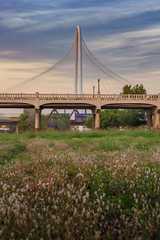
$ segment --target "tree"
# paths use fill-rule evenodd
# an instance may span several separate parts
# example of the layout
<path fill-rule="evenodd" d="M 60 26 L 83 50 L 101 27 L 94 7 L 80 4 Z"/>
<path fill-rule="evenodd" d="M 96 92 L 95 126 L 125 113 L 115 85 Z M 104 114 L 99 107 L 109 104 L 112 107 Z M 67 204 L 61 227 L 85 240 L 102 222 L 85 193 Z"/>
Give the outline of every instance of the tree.
<path fill-rule="evenodd" d="M 116 110 L 106 109 L 100 112 L 100 127 L 101 129 L 105 129 L 113 127 L 119 127 L 120 125 L 118 117 L 118 111 L 120 110 Z M 92 116 L 88 116 L 86 120 L 86 125 L 88 128 L 92 128 L 92 122 L 93 118 Z"/>
<path fill-rule="evenodd" d="M 102 129 L 106 129 L 110 127 L 117 127 L 121 126 L 126 127 L 124 126 L 131 127 L 135 127 L 146 124 L 146 118 L 145 111 L 142 109 L 131 109 L 119 110 L 111 109 L 113 110 L 107 109 L 106 110 L 102 110 L 100 114 L 100 128 Z M 123 87 L 123 91 L 122 94 L 146 94 L 146 90 L 141 83 L 139 86 L 138 84 L 133 87 L 130 85 L 126 85 Z M 88 116 L 86 122 L 87 127 L 93 128 L 92 127 L 92 116 Z"/>
<path fill-rule="evenodd" d="M 120 125 L 124 126 L 124 124 L 127 124 L 127 126 L 137 127 L 138 126 L 146 124 L 146 118 L 145 111 L 142 109 L 129 109 L 125 111 L 123 111 L 124 115 L 123 116 L 122 115 L 120 119 L 122 122 L 122 124 Z M 123 91 L 122 94 L 146 94 L 146 90 L 143 86 L 142 84 L 137 84 L 133 87 L 130 86 L 132 85 L 126 85 L 123 87 Z M 125 120 L 124 118 L 125 115 Z M 123 122 L 122 120 L 123 118 Z"/>
<path fill-rule="evenodd" d="M 45 115 L 41 115 L 41 130 L 47 130 L 48 126 L 47 122 L 46 117 Z"/>
<path fill-rule="evenodd" d="M 100 127 L 101 129 L 105 129 L 109 127 L 117 127 L 119 126 L 119 122 L 117 116 L 117 110 L 113 110 L 107 109 L 105 110 L 100 112 Z"/>
<path fill-rule="evenodd" d="M 92 116 L 88 116 L 86 120 L 86 124 L 87 128 L 92 128 L 92 126 L 93 116 L 91 115 Z"/>
<path fill-rule="evenodd" d="M 48 116 L 42 115 L 41 116 L 41 130 L 47 130 L 48 127 L 53 128 L 56 130 L 62 130 L 60 131 L 68 130 L 69 128 L 69 122 L 68 120 L 63 118 L 59 115 L 51 114 L 53 115 L 46 115 Z M 35 114 L 34 110 L 30 109 L 29 110 L 25 110 L 23 114 L 21 114 L 19 118 L 19 122 L 18 127 L 20 132 L 30 131 L 34 131 L 35 125 Z"/>
<path fill-rule="evenodd" d="M 47 115 L 46 118 L 48 126 L 48 127 L 53 128 L 56 130 L 64 131 L 69 129 L 70 128 L 69 123 L 69 121 L 67 119 L 63 118 L 58 114 L 57 115 L 53 114 L 49 115 Z"/>
<path fill-rule="evenodd" d="M 117 115 L 118 121 L 120 126 L 125 127 L 125 126 L 130 127 L 137 127 L 141 125 L 144 125 L 146 122 L 146 118 L 144 110 L 136 109 L 127 109 L 125 110 L 117 110 Z"/>
<path fill-rule="evenodd" d="M 29 118 L 29 114 L 27 110 L 25 110 L 24 113 L 21 114 L 19 118 L 18 128 L 20 132 L 24 132 L 28 130 L 29 128 L 29 121 L 30 123 Z"/>
<path fill-rule="evenodd" d="M 137 84 L 133 87 L 130 86 L 132 85 L 125 85 L 122 90 L 123 90 L 122 94 L 146 94 L 146 88 L 145 90 L 142 84 L 139 84 L 141 85 Z"/>

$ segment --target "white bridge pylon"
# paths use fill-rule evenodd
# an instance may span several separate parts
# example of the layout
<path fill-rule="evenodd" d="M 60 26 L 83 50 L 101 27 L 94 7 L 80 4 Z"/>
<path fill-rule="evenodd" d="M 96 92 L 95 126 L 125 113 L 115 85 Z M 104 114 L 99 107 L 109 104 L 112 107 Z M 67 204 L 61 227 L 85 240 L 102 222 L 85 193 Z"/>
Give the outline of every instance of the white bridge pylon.
<path fill-rule="evenodd" d="M 80 93 L 78 94 L 82 94 L 83 92 L 83 84 L 82 67 L 82 42 L 81 31 L 79 26 L 76 27 L 75 42 L 75 94 Z M 78 81 L 79 83 L 79 92 L 78 89 Z"/>
<path fill-rule="evenodd" d="M 106 94 L 119 94 L 122 90 L 123 86 L 131 83 L 114 73 L 102 64 L 90 51 L 86 45 L 82 37 L 81 30 L 79 26 L 76 27 L 75 39 L 71 47 L 64 57 L 60 59 L 57 63 L 41 73 L 31 78 L 21 82 L 17 85 L 9 89 L 5 89 L 7 93 L 23 93 L 30 94 L 38 92 L 42 94 L 79 94 L 91 94 L 93 91 L 93 86 L 97 87 L 97 79 L 101 79 L 101 93 Z M 97 92 L 98 88 L 94 91 Z"/>

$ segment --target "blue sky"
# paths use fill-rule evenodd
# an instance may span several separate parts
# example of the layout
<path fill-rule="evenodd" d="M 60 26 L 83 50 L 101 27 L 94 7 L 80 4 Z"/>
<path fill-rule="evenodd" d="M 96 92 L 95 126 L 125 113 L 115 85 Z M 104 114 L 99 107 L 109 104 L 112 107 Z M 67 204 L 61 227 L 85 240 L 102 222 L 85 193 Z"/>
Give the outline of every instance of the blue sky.
<path fill-rule="evenodd" d="M 160 78 L 160 0 L 98 0 L 80 0 L 82 1 L 71 0 L 0 0 L 0 56 L 1 92 L 6 88 L 14 85 L 27 79 L 39 73 L 58 61 L 66 52 L 70 47 L 74 39 L 76 26 L 80 24 L 83 37 L 88 47 L 95 56 L 106 66 L 116 73 L 134 83 L 143 83 L 149 93 L 155 93 L 160 92 L 160 88 L 159 84 Z"/>

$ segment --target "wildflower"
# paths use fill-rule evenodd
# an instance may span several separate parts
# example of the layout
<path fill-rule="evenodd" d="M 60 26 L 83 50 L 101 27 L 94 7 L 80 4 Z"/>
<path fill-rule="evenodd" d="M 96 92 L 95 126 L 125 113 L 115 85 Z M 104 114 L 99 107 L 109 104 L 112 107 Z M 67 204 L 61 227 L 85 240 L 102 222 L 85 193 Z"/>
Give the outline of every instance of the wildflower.
<path fill-rule="evenodd" d="M 99 239 L 100 235 L 101 235 L 101 231 L 95 231 L 95 239 Z"/>
<path fill-rule="evenodd" d="M 89 192 L 86 192 L 86 196 L 88 199 L 89 195 Z"/>
<path fill-rule="evenodd" d="M 136 198 L 136 193 L 133 193 L 133 197 Z"/>

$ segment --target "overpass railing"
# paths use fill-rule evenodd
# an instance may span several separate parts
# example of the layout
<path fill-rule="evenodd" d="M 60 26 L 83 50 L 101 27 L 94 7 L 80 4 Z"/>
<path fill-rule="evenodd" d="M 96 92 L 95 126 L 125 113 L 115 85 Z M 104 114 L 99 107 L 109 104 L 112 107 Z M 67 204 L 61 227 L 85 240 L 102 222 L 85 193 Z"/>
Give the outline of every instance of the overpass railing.
<path fill-rule="evenodd" d="M 157 100 L 158 98 L 158 94 L 123 94 L 99 94 L 101 95 L 95 94 L 39 94 L 39 99 L 45 100 L 60 99 L 64 100 L 67 99 L 72 99 L 76 100 L 81 99 L 93 99 L 98 98 L 99 95 L 101 97 L 101 99 L 116 100 Z"/>
<path fill-rule="evenodd" d="M 49 99 L 47 100 L 58 99 L 72 99 L 76 100 L 81 99 L 90 99 L 97 98 L 97 94 L 92 95 L 94 94 L 39 94 L 39 99 L 43 99 L 44 100 Z"/>
<path fill-rule="evenodd" d="M 101 99 L 116 100 L 129 100 L 127 101 L 132 100 L 157 100 L 158 98 L 158 94 L 153 94 L 155 95 L 149 94 L 101 94 Z"/>
<path fill-rule="evenodd" d="M 0 93 L 0 100 L 16 100 L 20 99 L 25 100 L 34 100 L 36 98 L 36 94 L 29 94 L 17 93 L 19 94 L 15 93 Z"/>
<path fill-rule="evenodd" d="M 158 98 L 158 94 L 38 94 L 40 93 L 32 94 L 28 94 L 18 93 L 20 94 L 14 93 L 0 93 L 0 100 L 19 100 L 17 99 L 24 100 L 33 100 L 37 98 L 38 98 L 41 100 L 56 100 L 62 99 L 60 100 L 65 100 L 72 99 L 70 100 L 87 99 L 95 99 L 99 97 L 102 99 L 107 100 L 129 100 L 127 101 L 134 100 L 157 100 Z"/>

